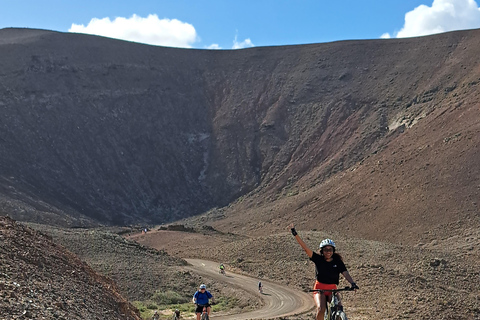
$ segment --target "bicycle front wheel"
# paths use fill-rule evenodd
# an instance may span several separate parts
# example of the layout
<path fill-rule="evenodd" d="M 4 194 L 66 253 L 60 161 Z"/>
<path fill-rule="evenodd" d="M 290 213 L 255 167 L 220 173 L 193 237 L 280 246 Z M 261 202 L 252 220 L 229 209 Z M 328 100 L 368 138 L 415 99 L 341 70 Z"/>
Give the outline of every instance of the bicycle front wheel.
<path fill-rule="evenodd" d="M 331 312 L 329 312 L 329 308 L 327 306 L 327 310 L 325 310 L 324 316 L 324 320 L 331 320 L 330 318 Z"/>
<path fill-rule="evenodd" d="M 333 316 L 332 319 L 337 320 L 347 320 L 347 318 L 346 314 L 342 311 L 336 311 Z"/>

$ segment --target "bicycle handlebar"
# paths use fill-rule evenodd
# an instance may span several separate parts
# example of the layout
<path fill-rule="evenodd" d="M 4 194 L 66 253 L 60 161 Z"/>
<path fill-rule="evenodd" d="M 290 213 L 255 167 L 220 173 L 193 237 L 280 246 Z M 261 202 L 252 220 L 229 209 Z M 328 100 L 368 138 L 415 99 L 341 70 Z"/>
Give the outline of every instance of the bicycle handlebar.
<path fill-rule="evenodd" d="M 210 302 L 207 304 L 202 304 L 194 303 L 195 305 L 204 307 L 205 306 L 212 306 L 218 304 L 215 302 Z"/>
<path fill-rule="evenodd" d="M 319 293 L 327 292 L 331 292 L 333 293 L 341 291 L 352 291 L 356 290 L 352 287 L 347 287 L 349 286 L 339 289 L 312 289 L 308 291 L 311 292 L 321 292 Z"/>

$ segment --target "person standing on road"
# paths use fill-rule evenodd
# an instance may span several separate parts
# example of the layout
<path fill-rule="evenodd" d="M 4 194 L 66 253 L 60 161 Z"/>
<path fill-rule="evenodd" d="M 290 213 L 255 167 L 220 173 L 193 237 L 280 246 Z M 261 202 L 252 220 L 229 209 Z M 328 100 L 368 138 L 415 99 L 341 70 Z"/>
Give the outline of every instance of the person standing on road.
<path fill-rule="evenodd" d="M 180 320 L 180 311 L 181 310 L 177 309 L 174 311 L 173 318 L 172 320 Z"/>
<path fill-rule="evenodd" d="M 206 286 L 205 284 L 201 284 L 198 291 L 194 294 L 193 299 L 193 303 L 196 304 L 196 309 L 195 311 L 196 315 L 196 319 L 199 320 L 203 311 L 203 307 L 206 306 L 207 308 L 207 313 L 210 318 L 210 312 L 211 308 L 209 303 L 209 299 L 212 299 L 212 303 L 214 303 L 214 298 L 212 294 L 208 291 L 206 290 Z"/>
<path fill-rule="evenodd" d="M 315 262 L 316 272 L 316 280 L 314 289 L 318 289 L 329 290 L 336 289 L 339 282 L 339 274 L 342 274 L 345 279 L 349 282 L 354 289 L 359 289 L 348 272 L 341 256 L 335 252 L 336 245 L 332 239 L 324 239 L 319 246 L 319 253 L 317 253 L 308 248 L 308 247 L 296 232 L 294 224 L 288 226 L 296 240 L 304 250 L 312 262 Z M 314 292 L 314 299 L 317 307 L 316 320 L 322 320 L 326 309 L 327 298 L 330 298 L 331 293 L 326 292 L 321 294 L 318 292 Z M 339 295 L 339 304 L 341 307 L 340 295 Z"/>

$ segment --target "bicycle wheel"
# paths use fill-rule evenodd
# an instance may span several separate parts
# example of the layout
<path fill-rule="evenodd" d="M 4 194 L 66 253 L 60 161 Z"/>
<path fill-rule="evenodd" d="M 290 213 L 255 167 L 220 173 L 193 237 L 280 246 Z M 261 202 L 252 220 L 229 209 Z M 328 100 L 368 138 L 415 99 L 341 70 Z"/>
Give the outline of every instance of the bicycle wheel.
<path fill-rule="evenodd" d="M 333 316 L 332 318 L 336 320 L 347 320 L 347 318 L 346 314 L 342 311 L 336 311 Z"/>
<path fill-rule="evenodd" d="M 327 310 L 326 308 L 324 315 L 324 320 L 331 320 L 330 317 L 331 313 L 329 311 L 330 308 L 327 306 Z"/>

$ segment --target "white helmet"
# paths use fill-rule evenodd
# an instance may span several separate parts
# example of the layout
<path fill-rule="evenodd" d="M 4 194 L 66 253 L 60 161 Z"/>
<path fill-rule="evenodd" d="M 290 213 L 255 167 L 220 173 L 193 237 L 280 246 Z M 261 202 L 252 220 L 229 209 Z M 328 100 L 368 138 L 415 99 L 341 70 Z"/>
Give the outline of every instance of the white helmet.
<path fill-rule="evenodd" d="M 199 288 L 202 289 L 206 289 L 206 285 L 205 284 L 201 284 Z"/>
<path fill-rule="evenodd" d="M 333 246 L 331 247 L 336 248 L 336 246 L 333 240 L 329 239 L 326 239 L 322 240 L 319 246 L 320 250 L 321 249 L 326 246 Z"/>

